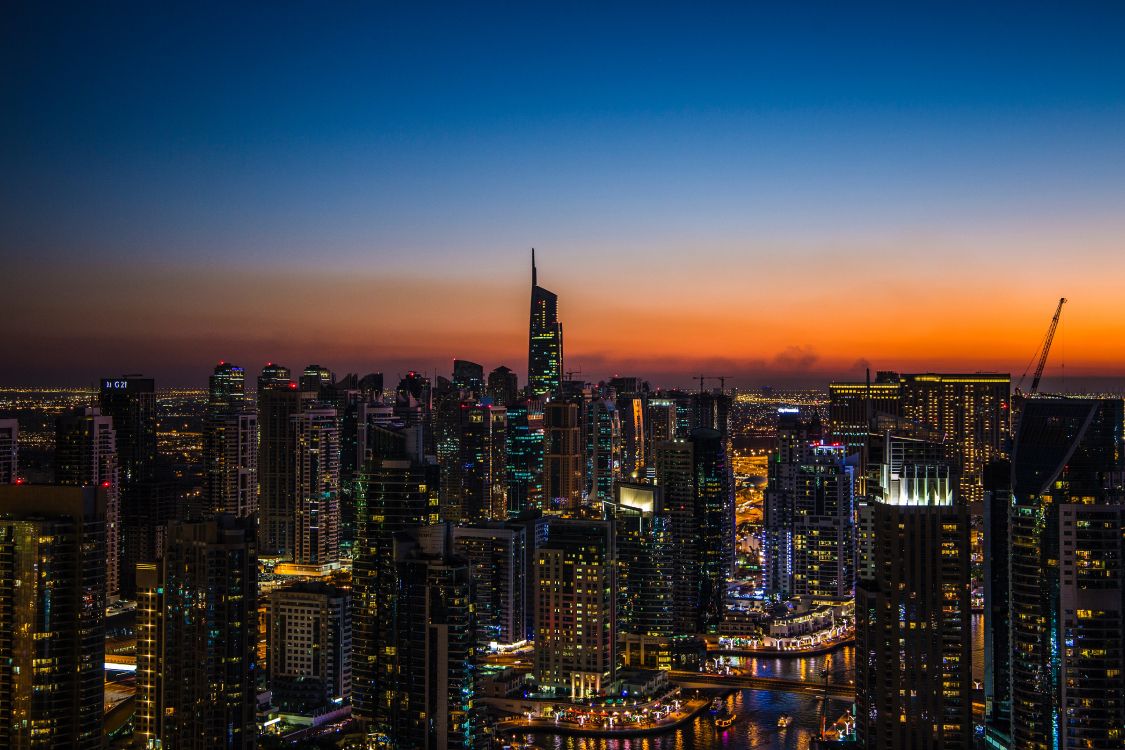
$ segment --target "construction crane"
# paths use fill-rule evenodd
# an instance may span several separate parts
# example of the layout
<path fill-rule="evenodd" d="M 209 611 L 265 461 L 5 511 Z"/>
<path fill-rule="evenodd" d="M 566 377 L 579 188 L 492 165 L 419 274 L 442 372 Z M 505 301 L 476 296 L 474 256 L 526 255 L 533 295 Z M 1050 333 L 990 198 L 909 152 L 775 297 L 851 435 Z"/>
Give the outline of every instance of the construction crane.
<path fill-rule="evenodd" d="M 1037 393 L 1060 317 L 1063 305 L 1067 302 L 1067 298 L 1060 298 L 1043 342 L 1021 376 L 1015 392 L 1022 394 L 1021 387 L 1031 366 L 1031 362 L 1035 361 L 1035 355 L 1039 357 L 1030 389 L 1026 395 L 1030 396 Z"/>
<path fill-rule="evenodd" d="M 699 392 L 702 393 L 704 389 L 704 380 L 718 380 L 720 383 L 720 391 L 725 393 L 725 384 L 726 376 L 709 376 L 701 375 L 693 378 L 693 380 L 699 381 Z"/>

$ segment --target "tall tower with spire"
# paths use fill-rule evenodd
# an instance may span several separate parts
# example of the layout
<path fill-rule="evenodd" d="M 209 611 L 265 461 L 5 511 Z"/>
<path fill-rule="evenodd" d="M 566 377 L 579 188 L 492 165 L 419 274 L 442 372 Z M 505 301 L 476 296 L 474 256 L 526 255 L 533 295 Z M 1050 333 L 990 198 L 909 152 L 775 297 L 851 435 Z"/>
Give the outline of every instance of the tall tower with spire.
<path fill-rule="evenodd" d="M 554 395 L 559 391 L 563 370 L 563 351 L 562 326 L 557 317 L 557 294 L 538 286 L 534 247 L 532 253 L 532 283 L 529 330 L 528 391 L 535 396 Z"/>

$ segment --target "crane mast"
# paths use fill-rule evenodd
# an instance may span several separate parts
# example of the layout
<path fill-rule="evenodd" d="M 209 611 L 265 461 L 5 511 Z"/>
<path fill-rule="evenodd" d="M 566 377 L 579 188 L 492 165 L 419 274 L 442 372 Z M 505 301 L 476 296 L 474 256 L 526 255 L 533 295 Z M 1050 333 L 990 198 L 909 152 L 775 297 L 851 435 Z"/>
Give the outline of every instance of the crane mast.
<path fill-rule="evenodd" d="M 1047 332 L 1042 349 L 1041 355 L 1036 368 L 1031 386 L 1029 391 L 1029 395 L 1037 393 L 1038 389 L 1044 370 L 1052 342 L 1055 335 L 1063 305 L 1067 302 L 1067 298 L 1060 298 Z"/>

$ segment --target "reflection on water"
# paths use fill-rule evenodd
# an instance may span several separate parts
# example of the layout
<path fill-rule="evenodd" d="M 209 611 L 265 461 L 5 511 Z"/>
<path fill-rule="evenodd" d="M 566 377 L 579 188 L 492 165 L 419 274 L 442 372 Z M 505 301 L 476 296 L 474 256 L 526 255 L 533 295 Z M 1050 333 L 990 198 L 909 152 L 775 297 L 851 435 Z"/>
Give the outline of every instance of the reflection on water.
<path fill-rule="evenodd" d="M 767 749 L 802 750 L 808 748 L 820 725 L 821 698 L 812 696 L 755 690 L 741 690 L 728 697 L 728 705 L 740 715 L 734 725 L 726 729 L 717 728 L 710 714 L 706 712 L 675 732 L 648 738 L 614 739 L 578 737 L 546 734 L 533 734 L 533 742 L 541 747 L 562 750 L 689 750 L 694 748 L 735 750 Z M 826 655 L 796 659 L 725 657 L 724 662 L 757 676 L 793 678 L 819 682 L 827 669 L 831 682 L 846 683 L 854 680 L 855 650 L 849 646 Z M 973 667 L 974 678 L 982 680 L 984 640 L 983 616 L 978 614 L 972 617 Z M 826 709 L 826 717 L 829 724 L 851 707 L 851 702 L 829 699 Z M 794 720 L 787 729 L 777 728 L 778 717 L 783 713 L 791 715 Z"/>

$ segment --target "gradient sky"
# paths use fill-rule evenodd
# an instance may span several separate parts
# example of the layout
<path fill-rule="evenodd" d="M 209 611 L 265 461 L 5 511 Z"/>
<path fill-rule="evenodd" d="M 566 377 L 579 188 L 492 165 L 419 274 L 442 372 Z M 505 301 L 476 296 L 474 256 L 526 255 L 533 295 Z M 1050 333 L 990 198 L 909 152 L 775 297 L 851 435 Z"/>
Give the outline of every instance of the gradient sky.
<path fill-rule="evenodd" d="M 130 371 L 155 374 L 160 384 L 200 384 L 221 357 L 255 370 L 269 358 L 297 368 L 315 360 L 338 371 L 448 370 L 454 356 L 525 371 L 530 246 L 537 247 L 541 283 L 560 295 L 568 365 L 591 380 L 622 372 L 676 383 L 699 371 L 732 376 L 741 384 L 860 375 L 866 362 L 879 369 L 1025 369 L 1060 295 L 1069 297 L 1048 375 L 1125 377 L 1125 7 L 1121 3 L 872 5 L 801 3 L 779 8 L 569 4 L 260 4 L 256 7 L 11 3 L 0 8 L 0 248 L 4 261 L 1 384 L 88 384 L 100 375 Z"/>

